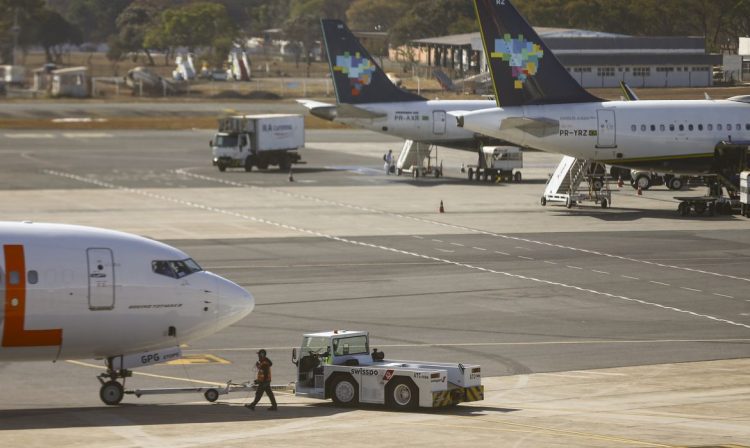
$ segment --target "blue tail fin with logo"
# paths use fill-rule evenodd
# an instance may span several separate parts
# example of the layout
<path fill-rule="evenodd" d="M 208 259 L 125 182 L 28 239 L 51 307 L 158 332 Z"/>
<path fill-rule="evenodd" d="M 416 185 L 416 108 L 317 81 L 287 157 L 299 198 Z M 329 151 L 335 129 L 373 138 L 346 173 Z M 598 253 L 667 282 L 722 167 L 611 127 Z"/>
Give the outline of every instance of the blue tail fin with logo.
<path fill-rule="evenodd" d="M 394 85 L 379 66 L 344 23 L 339 20 L 327 19 L 322 19 L 321 22 L 330 68 L 338 103 L 351 104 L 359 104 L 392 102 L 425 101 L 423 97 L 403 90 Z"/>
<path fill-rule="evenodd" d="M 581 87 L 554 55 L 509 0 L 474 0 L 475 9 L 480 26 L 485 53 L 493 80 L 497 104 L 501 107 L 521 106 L 535 104 L 553 104 L 595 102 L 601 101 Z"/>

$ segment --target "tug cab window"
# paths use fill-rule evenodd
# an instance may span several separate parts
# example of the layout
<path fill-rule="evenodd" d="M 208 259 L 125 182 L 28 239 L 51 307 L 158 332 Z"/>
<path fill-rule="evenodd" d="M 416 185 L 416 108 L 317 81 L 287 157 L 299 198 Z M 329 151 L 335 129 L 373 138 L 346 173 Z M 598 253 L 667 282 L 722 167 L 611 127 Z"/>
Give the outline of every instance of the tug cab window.
<path fill-rule="evenodd" d="M 369 349 L 366 336 L 352 336 L 354 337 L 335 339 L 333 341 L 333 350 L 335 356 L 339 356 L 363 354 L 368 354 Z"/>
<path fill-rule="evenodd" d="M 202 269 L 193 259 L 187 259 L 183 260 L 178 260 L 174 261 L 170 260 L 156 260 L 152 261 L 152 271 L 157 274 L 178 279 L 189 275 L 196 272 L 202 271 Z"/>

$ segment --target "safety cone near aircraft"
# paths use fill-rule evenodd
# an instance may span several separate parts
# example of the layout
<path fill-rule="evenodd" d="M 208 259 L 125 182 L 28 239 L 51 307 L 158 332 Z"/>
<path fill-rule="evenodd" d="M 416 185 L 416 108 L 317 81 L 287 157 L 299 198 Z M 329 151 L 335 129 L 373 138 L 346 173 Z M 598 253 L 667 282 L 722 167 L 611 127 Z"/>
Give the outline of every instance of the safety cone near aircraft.
<path fill-rule="evenodd" d="M 442 200 L 440 201 L 439 212 L 441 213 L 445 213 L 444 205 Z"/>

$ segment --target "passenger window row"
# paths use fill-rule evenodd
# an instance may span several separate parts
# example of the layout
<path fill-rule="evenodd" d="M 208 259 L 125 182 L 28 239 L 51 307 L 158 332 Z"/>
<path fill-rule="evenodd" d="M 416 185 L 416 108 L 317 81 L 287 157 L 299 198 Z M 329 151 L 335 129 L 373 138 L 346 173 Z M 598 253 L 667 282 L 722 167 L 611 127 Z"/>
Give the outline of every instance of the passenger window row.
<path fill-rule="evenodd" d="M 660 132 L 666 132 L 667 127 L 671 133 L 677 130 L 681 132 L 686 130 L 691 131 L 712 131 L 716 130 L 717 131 L 742 131 L 743 126 L 741 124 L 726 124 L 725 126 L 722 124 L 707 124 L 704 128 L 703 124 L 694 125 L 690 124 L 686 125 L 682 124 L 677 125 L 673 124 L 667 125 L 662 124 L 657 127 Z M 631 131 L 635 133 L 640 129 L 640 132 L 648 132 L 646 131 L 656 132 L 657 126 L 653 124 L 649 125 L 643 124 L 639 126 L 634 123 L 631 127 Z M 747 131 L 750 131 L 750 123 L 746 123 L 743 128 Z"/>

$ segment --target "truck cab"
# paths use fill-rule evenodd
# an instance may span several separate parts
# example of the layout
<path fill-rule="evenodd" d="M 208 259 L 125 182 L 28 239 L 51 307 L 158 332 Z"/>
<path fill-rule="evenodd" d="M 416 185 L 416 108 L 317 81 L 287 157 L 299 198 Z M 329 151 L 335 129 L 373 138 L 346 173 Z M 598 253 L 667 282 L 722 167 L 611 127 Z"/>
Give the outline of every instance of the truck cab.
<path fill-rule="evenodd" d="M 246 156 L 250 155 L 249 135 L 246 133 L 236 133 L 218 132 L 211 141 L 211 145 L 214 165 L 221 171 L 225 171 L 228 166 L 236 166 L 235 160 L 244 160 Z"/>
<path fill-rule="evenodd" d="M 362 331 L 335 330 L 304 335 L 299 351 L 293 349 L 292 360 L 297 367 L 295 395 L 321 399 L 332 399 L 336 405 L 353 406 L 363 403 L 384 404 L 395 409 L 413 409 L 419 407 L 438 407 L 455 405 L 462 402 L 483 400 L 483 387 L 481 383 L 481 368 L 477 365 L 394 360 L 385 360 L 382 352 L 370 350 L 369 333 Z"/>

